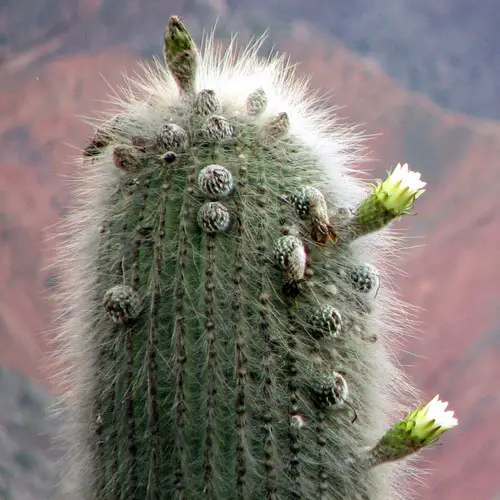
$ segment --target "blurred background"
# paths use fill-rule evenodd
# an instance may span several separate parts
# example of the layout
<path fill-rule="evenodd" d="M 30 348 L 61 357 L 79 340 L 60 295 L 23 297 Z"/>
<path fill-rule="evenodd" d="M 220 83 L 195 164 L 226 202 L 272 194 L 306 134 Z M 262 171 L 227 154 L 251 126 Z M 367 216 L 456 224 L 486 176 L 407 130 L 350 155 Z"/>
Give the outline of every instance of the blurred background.
<path fill-rule="evenodd" d="M 416 499 L 485 500 L 500 499 L 500 310 L 500 29 L 500 3 L 496 0 L 241 0 L 2 0 L 0 8 L 0 367 L 0 497 L 16 500 L 51 500 L 56 477 L 55 456 L 49 444 L 55 426 L 43 418 L 44 409 L 53 401 L 55 390 L 47 357 L 52 347 L 47 333 L 52 312 L 51 290 L 56 284 L 56 276 L 45 269 L 54 253 L 49 241 L 51 226 L 62 218 L 70 196 L 63 177 L 73 171 L 69 160 L 91 131 L 78 117 L 102 109 L 110 87 L 121 83 L 123 70 L 133 74 L 137 62 L 160 54 L 164 26 L 170 14 L 181 14 L 197 39 L 218 20 L 217 37 L 224 41 L 236 30 L 243 42 L 269 28 L 271 33 L 263 52 L 272 47 L 288 52 L 302 74 L 313 73 L 312 86 L 325 92 L 333 88 L 332 102 L 342 107 L 339 114 L 354 123 L 361 123 L 371 138 L 367 144 L 374 159 L 364 166 L 375 179 L 398 161 L 407 161 L 429 181 L 429 190 L 417 203 L 418 216 L 406 218 L 399 226 L 407 228 L 409 250 L 399 265 L 408 275 L 398 280 L 403 297 L 416 306 L 417 332 L 412 332 L 399 356 L 402 364 L 428 398 L 439 392 L 456 412 L 461 426 L 444 436 L 441 445 L 424 453 L 425 484 L 416 486 Z"/>

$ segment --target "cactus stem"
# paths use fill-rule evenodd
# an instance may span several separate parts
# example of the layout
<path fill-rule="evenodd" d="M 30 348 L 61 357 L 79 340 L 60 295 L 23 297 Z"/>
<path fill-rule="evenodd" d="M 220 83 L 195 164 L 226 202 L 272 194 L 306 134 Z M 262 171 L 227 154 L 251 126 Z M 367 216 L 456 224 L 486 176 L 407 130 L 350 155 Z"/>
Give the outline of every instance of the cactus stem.
<path fill-rule="evenodd" d="M 109 441 L 112 443 L 110 453 L 111 451 L 111 460 L 109 466 L 109 477 L 115 479 L 118 468 L 118 426 L 114 416 L 116 414 L 115 409 L 117 406 L 116 395 L 117 391 L 116 384 L 116 377 L 113 377 L 110 387 L 109 399 L 111 407 L 111 417 L 113 420 L 113 425 L 109 437 Z M 111 345 L 109 357 L 115 364 L 117 359 L 115 342 L 112 342 Z M 113 489 L 112 495 L 116 498 L 119 496 L 118 489 L 119 485 L 119 481 L 113 481 L 110 485 Z M 120 328 L 118 325 L 114 325 L 111 331 L 115 336 L 120 333 Z"/>
<path fill-rule="evenodd" d="M 292 425 L 294 418 L 299 414 L 298 397 L 297 392 L 298 388 L 297 377 L 298 372 L 295 351 L 296 351 L 297 343 L 295 336 L 297 332 L 295 315 L 290 308 L 288 314 L 289 319 L 288 334 L 289 358 L 288 362 L 289 378 L 288 385 L 290 396 L 289 416 L 290 420 L 289 432 L 290 462 L 290 474 L 295 486 L 294 490 L 292 493 L 292 498 L 301 499 L 300 464 L 300 427 Z"/>
<path fill-rule="evenodd" d="M 264 344 L 262 377 L 263 385 L 263 398 L 264 404 L 263 408 L 264 451 L 265 484 L 266 498 L 273 499 L 277 497 L 277 446 L 274 426 L 275 422 L 273 411 L 276 393 L 276 387 L 272 372 L 272 368 L 274 355 L 273 350 L 273 340 L 269 326 L 269 314 L 271 294 L 266 282 L 265 266 L 268 256 L 268 235 L 265 225 L 265 208 L 267 204 L 267 192 L 263 185 L 265 173 L 261 170 L 256 178 L 252 179 L 259 187 L 259 194 L 256 199 L 258 216 L 257 221 L 256 239 L 259 243 L 256 248 L 256 263 L 260 271 L 257 276 L 258 282 L 259 324 L 259 335 Z"/>
<path fill-rule="evenodd" d="M 152 284 L 153 288 L 151 295 L 151 301 L 149 313 L 150 317 L 149 335 L 147 351 L 147 388 L 148 410 L 148 436 L 149 458 L 148 488 L 149 498 L 159 499 L 159 485 L 160 479 L 158 475 L 158 471 L 160 466 L 160 452 L 159 425 L 157 391 L 157 365 L 158 331 L 157 327 L 158 315 L 158 306 L 161 294 L 160 289 L 160 283 L 155 279 Z M 164 226 L 165 227 L 167 195 L 169 184 L 164 184 L 161 199 L 161 205 L 158 226 L 155 237 L 154 250 L 154 276 L 159 278 L 162 270 L 162 245 L 165 234 Z"/>
<path fill-rule="evenodd" d="M 144 219 L 144 208 L 149 192 L 150 179 L 147 179 L 143 184 L 140 201 L 141 209 L 137 222 L 136 235 L 133 242 L 131 260 L 132 258 L 132 288 L 137 292 L 139 288 L 139 282 L 140 278 L 139 271 L 139 254 L 141 246 L 143 242 L 143 228 L 142 224 Z"/>
<path fill-rule="evenodd" d="M 184 274 L 185 270 L 188 250 L 187 244 L 188 240 L 187 233 L 192 213 L 191 198 L 190 193 L 193 188 L 195 167 L 191 165 L 187 172 L 187 184 L 181 211 L 179 230 L 178 265 L 176 275 L 175 304 L 175 334 L 176 350 L 175 354 L 176 372 L 176 390 L 175 397 L 176 419 L 176 446 L 178 454 L 178 463 L 175 472 L 176 489 L 182 498 L 184 497 L 186 473 L 186 445 L 184 435 L 186 423 L 186 415 L 187 411 L 185 389 L 185 366 L 187 359 L 185 340 L 184 302 L 185 290 Z"/>
<path fill-rule="evenodd" d="M 134 351 L 133 332 L 132 328 L 127 328 L 125 332 L 126 380 L 126 385 L 124 399 L 127 434 L 129 461 L 129 494 L 135 494 L 137 483 L 137 460 L 136 462 L 137 448 L 136 425 L 134 413 L 134 402 L 132 393 L 134 378 Z M 139 288 L 139 255 L 142 239 L 140 234 L 136 234 L 132 244 L 131 260 L 132 262 L 132 288 L 137 292 Z M 144 207 L 148 196 L 150 180 L 148 178 L 143 184 L 139 202 L 141 211 L 138 217 L 138 224 L 141 223 L 144 217 Z"/>
<path fill-rule="evenodd" d="M 318 485 L 318 496 L 321 500 L 325 499 L 325 496 L 328 490 L 328 479 L 325 466 L 326 456 L 326 452 L 325 447 L 327 442 L 325 437 L 326 415 L 325 409 L 319 409 L 317 413 L 317 429 L 316 440 L 319 450 Z"/>
<path fill-rule="evenodd" d="M 260 329 L 260 333 L 265 342 L 264 361 L 264 368 L 263 372 L 265 379 L 264 391 L 265 407 L 263 419 L 265 433 L 264 452 L 265 456 L 266 484 L 266 494 L 267 498 L 272 498 L 277 494 L 276 481 L 276 445 L 273 422 L 272 406 L 275 393 L 275 386 L 270 369 L 273 359 L 272 341 L 268 329 L 268 321 L 266 317 L 266 307 L 267 297 L 262 293 L 260 312 L 260 319 L 259 323 Z"/>
<path fill-rule="evenodd" d="M 100 271 L 96 280 L 96 287 L 95 304 L 99 306 L 100 314 L 95 315 L 92 330 L 96 334 L 95 341 L 98 347 L 93 365 L 95 376 L 93 389 L 89 395 L 91 425 L 90 430 L 94 433 L 90 436 L 93 441 L 92 445 L 96 454 L 96 460 L 92 463 L 91 476 L 91 486 L 96 493 L 96 497 L 103 497 L 109 494 L 109 488 L 118 485 L 112 480 L 117 469 L 117 436 L 116 426 L 113 420 L 115 405 L 116 383 L 116 377 L 109 375 L 109 362 L 113 363 L 116 358 L 115 345 L 114 339 L 119 331 L 118 324 L 113 324 L 103 339 L 99 334 L 101 325 L 109 322 L 109 316 L 102 314 L 103 292 L 109 284 L 104 282 L 104 276 L 108 275 L 113 276 L 113 271 L 121 279 L 121 261 L 119 267 L 113 260 L 113 255 L 103 236 L 108 228 L 113 222 L 109 224 L 105 223 L 105 231 L 100 233 L 100 238 L 97 248 L 97 267 Z M 127 192 L 129 195 L 131 189 L 129 185 Z M 109 431 L 111 425 L 114 430 Z"/>
<path fill-rule="evenodd" d="M 91 421 L 91 428 L 93 431 L 91 438 L 93 441 L 92 446 L 95 450 L 95 460 L 93 464 L 92 477 L 96 493 L 96 496 L 102 494 L 105 488 L 106 482 L 106 475 L 104 466 L 105 462 L 105 454 L 103 438 L 104 431 L 103 414 L 103 409 L 101 400 L 97 395 L 92 402 L 92 408 L 90 413 Z M 104 245 L 101 239 L 98 245 L 98 262 L 97 266 L 98 273 L 98 277 L 96 281 L 96 293 L 95 302 L 100 304 L 102 300 L 101 293 L 101 287 L 103 260 L 103 249 Z M 94 371 L 94 377 L 98 384 L 101 379 L 105 368 L 104 358 L 105 360 L 104 348 L 100 348 L 96 357 Z M 93 321 L 97 324 L 100 318 L 97 318 Z"/>
<path fill-rule="evenodd" d="M 129 481 L 131 493 L 135 492 L 137 483 L 136 460 L 137 449 L 136 440 L 136 430 L 134 416 L 134 407 L 132 395 L 131 393 L 133 385 L 133 346 L 132 329 L 127 327 L 125 340 L 126 360 L 126 368 L 127 372 L 126 377 L 126 392 L 125 396 L 126 418 L 126 425 L 128 429 L 127 435 L 128 445 L 128 451 L 130 460 Z"/>
<path fill-rule="evenodd" d="M 207 385 L 206 392 L 207 396 L 204 463 L 204 494 L 210 499 L 215 498 L 214 477 L 214 461 L 216 442 L 215 430 L 216 422 L 216 384 L 217 356 L 215 338 L 215 331 L 214 292 L 215 285 L 214 281 L 216 236 L 212 233 L 207 233 L 205 237 L 205 260 L 204 293 L 205 313 L 204 336 L 207 347 L 207 356 L 208 360 L 207 369 Z"/>
<path fill-rule="evenodd" d="M 242 271 L 244 266 L 242 249 L 244 232 L 244 205 L 242 199 L 244 194 L 246 177 L 246 167 L 239 167 L 240 187 L 237 193 L 235 205 L 237 215 L 238 213 L 235 240 L 235 263 L 233 280 L 234 290 L 234 296 L 232 301 L 233 321 L 236 339 L 236 385 L 237 389 L 235 402 L 236 418 L 236 492 L 238 500 L 243 500 L 245 496 L 246 463 L 247 421 L 246 394 L 247 376 L 246 371 L 247 357 L 245 351 L 245 335 L 242 323 Z"/>
<path fill-rule="evenodd" d="M 181 19 L 172 15 L 164 37 L 164 52 L 167 68 L 147 67 L 145 76 L 126 83 L 120 114 L 100 125 L 84 152 L 78 207 L 64 225 L 61 268 L 69 280 L 62 288 L 61 348 L 62 382 L 72 388 L 62 396 L 61 409 L 69 407 L 69 425 L 61 437 L 68 450 L 59 499 L 219 500 L 380 499 L 406 497 L 402 481 L 406 471 L 370 470 L 357 452 L 376 441 L 378 429 L 409 387 L 392 362 L 388 340 L 404 326 L 396 317 L 401 308 L 391 291 L 379 286 L 379 273 L 363 261 L 383 262 L 393 238 L 383 231 L 390 222 L 409 212 L 425 185 L 417 174 L 400 165 L 368 193 L 355 212 L 350 210 L 364 186 L 349 169 L 357 160 L 357 138 L 338 127 L 302 81 L 296 82 L 285 59 L 260 60 L 257 43 L 240 53 L 232 43 L 226 55 L 214 48 L 212 35 L 200 53 Z M 422 426 L 410 429 L 409 418 L 402 431 L 422 433 Z M 374 235 L 357 244 L 347 244 L 368 232 Z M 264 85 L 249 94 L 251 82 Z"/>
<path fill-rule="evenodd" d="M 109 478 L 116 478 L 118 467 L 118 458 L 121 451 L 121 446 L 128 442 L 120 440 L 118 430 L 120 426 L 116 420 L 116 416 L 115 408 L 120 406 L 118 385 L 119 381 L 118 376 L 114 376 L 110 383 L 110 391 L 108 397 L 110 408 L 106 408 L 109 412 L 109 418 L 113 418 L 113 424 L 108 438 L 111 445 L 109 450 L 111 459 L 109 464 L 108 473 Z M 101 356 L 106 359 L 110 366 L 116 365 L 118 360 L 119 350 L 124 340 L 127 363 L 123 370 L 127 375 L 128 367 L 128 358 L 132 353 L 127 352 L 127 335 L 132 332 L 123 322 L 122 324 L 114 324 L 111 330 L 112 337 L 108 342 L 101 350 Z M 122 222 L 119 253 L 120 259 L 113 263 L 115 270 L 115 275 L 118 282 L 125 284 L 126 277 L 125 272 L 125 259 L 127 246 L 128 242 L 126 238 L 128 226 L 128 221 L 125 217 Z M 105 491 L 103 495 L 110 495 L 116 498 L 120 498 L 120 483 L 115 480 L 104 485 Z M 128 183 L 125 195 L 126 202 L 130 204 L 135 192 L 135 183 Z"/>

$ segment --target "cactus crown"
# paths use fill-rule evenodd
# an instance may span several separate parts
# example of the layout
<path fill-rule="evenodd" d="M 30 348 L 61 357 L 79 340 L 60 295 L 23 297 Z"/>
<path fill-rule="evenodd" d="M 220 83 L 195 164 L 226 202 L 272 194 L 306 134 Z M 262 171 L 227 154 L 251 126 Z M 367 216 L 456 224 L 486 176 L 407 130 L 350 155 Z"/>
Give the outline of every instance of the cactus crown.
<path fill-rule="evenodd" d="M 393 239 L 380 229 L 392 219 L 378 204 L 363 202 L 367 187 L 349 172 L 360 156 L 359 137 L 335 123 L 332 112 L 298 80 L 284 58 L 258 59 L 258 43 L 239 53 L 233 44 L 225 54 L 214 50 L 209 38 L 200 54 L 181 20 L 173 16 L 167 28 L 164 47 L 167 69 L 157 62 L 122 101 L 120 113 L 100 123 L 85 152 L 77 205 L 67 227 L 69 236 L 61 254 L 66 273 L 60 357 L 69 369 L 64 375 L 70 383 L 62 399 L 72 413 L 67 433 L 68 458 L 62 498 L 309 499 L 380 499 L 406 497 L 402 482 L 406 470 L 400 465 L 376 468 L 362 453 L 380 438 L 387 414 L 395 411 L 406 384 L 390 360 L 389 340 L 398 330 L 401 307 L 376 269 L 394 252 Z"/>

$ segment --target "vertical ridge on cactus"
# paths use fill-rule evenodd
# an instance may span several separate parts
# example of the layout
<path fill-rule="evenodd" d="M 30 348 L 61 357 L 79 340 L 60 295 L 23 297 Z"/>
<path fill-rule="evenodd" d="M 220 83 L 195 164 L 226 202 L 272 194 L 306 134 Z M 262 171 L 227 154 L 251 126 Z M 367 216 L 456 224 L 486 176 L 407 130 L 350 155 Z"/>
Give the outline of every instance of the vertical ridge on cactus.
<path fill-rule="evenodd" d="M 132 90 L 123 97 L 118 115 L 99 124 L 84 151 L 75 194 L 77 202 L 63 230 L 66 236 L 57 265 L 65 270 L 57 355 L 65 388 L 60 402 L 71 413 L 60 438 L 66 450 L 59 498 L 70 499 L 313 499 L 408 499 L 407 477 L 412 469 L 382 447 L 393 441 L 381 439 L 393 413 L 404 408 L 414 390 L 392 362 L 392 339 L 408 328 L 402 303 L 395 298 L 386 264 L 397 252 L 395 238 L 385 226 L 408 211 L 423 189 L 419 177 L 399 165 L 390 179 L 371 189 L 350 172 L 362 157 L 359 137 L 336 123 L 333 113 L 307 89 L 282 56 L 260 60 L 258 44 L 239 52 L 233 42 L 225 55 L 215 50 L 210 36 L 199 51 L 181 19 L 173 15 L 165 35 L 166 68 L 158 61 L 137 80 L 129 81 Z M 376 468 L 379 464 L 387 455 L 392 463 Z M 409 435 L 409 422 L 399 426 Z"/>

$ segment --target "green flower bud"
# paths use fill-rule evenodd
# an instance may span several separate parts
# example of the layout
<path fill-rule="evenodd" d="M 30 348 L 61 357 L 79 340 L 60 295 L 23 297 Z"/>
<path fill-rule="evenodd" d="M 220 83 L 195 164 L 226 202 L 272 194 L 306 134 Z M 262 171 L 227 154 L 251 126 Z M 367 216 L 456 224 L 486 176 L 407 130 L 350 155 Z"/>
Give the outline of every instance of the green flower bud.
<path fill-rule="evenodd" d="M 175 79 L 182 93 L 192 94 L 195 90 L 196 82 L 196 75 L 198 67 L 199 59 L 198 49 L 185 25 L 178 16 L 171 16 L 165 33 L 164 42 L 164 54 L 167 66 Z"/>

